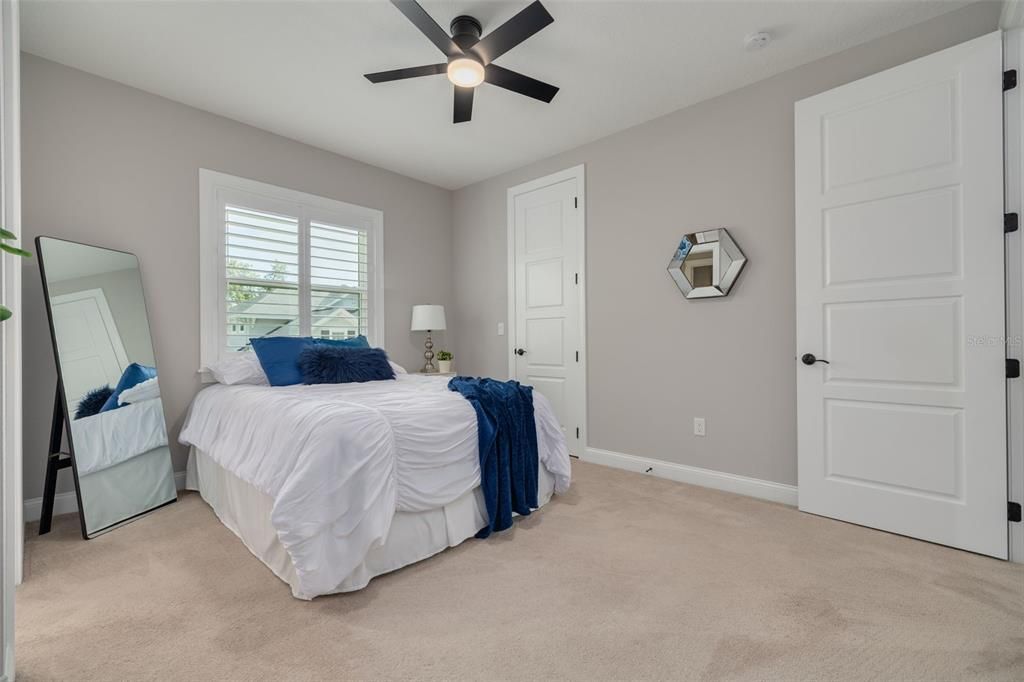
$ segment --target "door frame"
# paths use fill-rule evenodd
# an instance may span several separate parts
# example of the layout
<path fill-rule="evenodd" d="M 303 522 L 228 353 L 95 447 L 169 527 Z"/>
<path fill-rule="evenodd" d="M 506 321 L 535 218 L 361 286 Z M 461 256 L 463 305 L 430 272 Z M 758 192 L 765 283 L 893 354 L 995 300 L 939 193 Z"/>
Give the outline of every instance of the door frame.
<path fill-rule="evenodd" d="M 1021 118 L 1024 113 L 1024 86 L 1019 86 L 1004 93 L 1004 211 L 1021 214 L 1024 207 L 1024 131 L 1022 131 Z M 1019 230 L 1006 235 L 1006 327 L 1008 358 L 1024 359 L 1024 238 Z M 1007 380 L 1008 440 L 1008 500 L 1024 504 L 1024 379 Z M 1003 32 L 1003 69 L 1017 69 L 1019 73 L 1024 65 L 1024 27 Z M 1009 561 L 1024 563 L 1024 523 L 1009 522 Z"/>
<path fill-rule="evenodd" d="M 587 277 L 586 270 L 586 237 L 587 231 L 585 165 L 581 164 L 508 188 L 507 193 L 507 318 L 506 326 L 508 377 L 514 378 L 515 368 L 516 312 L 515 223 L 515 198 L 520 195 L 574 178 L 577 183 L 580 225 L 577 254 L 577 271 L 579 275 L 577 290 L 579 310 L 578 342 L 580 357 L 579 385 L 572 391 L 570 400 L 579 407 L 581 436 L 579 440 L 581 451 L 573 454 L 579 457 L 584 456 L 588 443 L 587 341 L 586 298 Z"/>
<path fill-rule="evenodd" d="M 14 628 L 15 624 L 15 587 L 22 579 L 23 533 L 22 446 L 22 264 L 18 258 L 3 253 L 0 257 L 0 299 L 16 312 L 14 316 L 0 327 L 0 448 L 0 553 L 0 681 L 13 680 L 15 676 Z M 20 67 L 19 0 L 1 0 L 0 5 L 0 210 L 4 227 L 21 236 Z"/>

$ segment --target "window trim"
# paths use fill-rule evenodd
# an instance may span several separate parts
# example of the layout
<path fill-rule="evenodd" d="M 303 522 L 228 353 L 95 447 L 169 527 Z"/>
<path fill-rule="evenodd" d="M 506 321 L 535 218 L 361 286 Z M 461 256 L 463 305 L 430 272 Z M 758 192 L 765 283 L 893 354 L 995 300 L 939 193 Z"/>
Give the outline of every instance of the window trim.
<path fill-rule="evenodd" d="M 226 307 L 225 246 L 223 218 L 225 204 L 232 203 L 245 204 L 247 199 L 256 199 L 261 210 L 274 210 L 286 215 L 296 214 L 301 222 L 320 221 L 352 227 L 364 227 L 369 235 L 370 267 L 367 295 L 369 306 L 367 337 L 372 346 L 385 347 L 384 268 L 383 248 L 384 240 L 382 211 L 201 168 L 199 174 L 200 341 L 200 371 L 221 358 L 225 342 Z M 309 235 L 300 232 L 299 251 L 300 265 L 308 259 Z M 300 277 L 299 287 L 300 297 L 309 295 L 310 285 Z"/>

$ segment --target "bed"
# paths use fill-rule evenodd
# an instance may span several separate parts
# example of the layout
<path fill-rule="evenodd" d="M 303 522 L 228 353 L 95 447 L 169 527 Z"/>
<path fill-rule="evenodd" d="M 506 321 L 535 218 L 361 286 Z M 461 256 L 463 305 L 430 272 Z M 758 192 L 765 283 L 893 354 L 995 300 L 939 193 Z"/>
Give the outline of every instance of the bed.
<path fill-rule="evenodd" d="M 487 520 L 480 483 L 476 414 L 464 397 L 447 389 L 448 378 L 400 374 L 393 380 L 361 383 L 273 387 L 257 385 L 211 385 L 197 394 L 179 439 L 191 447 L 185 487 L 198 491 L 223 523 L 301 599 L 360 589 L 376 576 L 426 558 L 475 535 Z M 565 440 L 549 402 L 535 391 L 534 410 L 538 448 L 538 503 L 541 507 L 553 494 L 569 489 L 570 463 Z"/>

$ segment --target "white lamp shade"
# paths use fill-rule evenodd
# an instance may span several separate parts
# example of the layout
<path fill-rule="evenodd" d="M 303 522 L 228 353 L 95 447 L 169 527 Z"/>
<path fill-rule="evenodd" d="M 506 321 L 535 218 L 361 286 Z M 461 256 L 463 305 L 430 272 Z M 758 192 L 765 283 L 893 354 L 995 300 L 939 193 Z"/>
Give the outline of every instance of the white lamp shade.
<path fill-rule="evenodd" d="M 412 313 L 412 318 L 411 331 L 427 331 L 446 330 L 446 322 L 444 306 L 440 305 L 414 305 Z"/>

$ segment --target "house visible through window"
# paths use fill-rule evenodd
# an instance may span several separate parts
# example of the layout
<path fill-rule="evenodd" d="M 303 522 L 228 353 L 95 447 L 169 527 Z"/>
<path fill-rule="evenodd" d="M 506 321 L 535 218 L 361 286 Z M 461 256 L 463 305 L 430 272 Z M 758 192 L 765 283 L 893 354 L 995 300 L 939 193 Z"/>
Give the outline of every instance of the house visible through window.
<path fill-rule="evenodd" d="M 201 174 L 202 229 L 205 248 L 218 255 L 214 264 L 208 252 L 203 257 L 203 348 L 204 362 L 249 348 L 252 337 L 279 336 L 311 336 L 327 339 L 343 339 L 363 334 L 379 345 L 379 323 L 374 309 L 379 305 L 377 286 L 380 255 L 375 252 L 383 218 L 379 212 L 203 170 Z M 209 282 L 211 270 L 215 270 L 218 283 Z M 209 300 L 215 290 L 219 300 Z M 210 328 L 216 318 L 216 331 Z"/>

